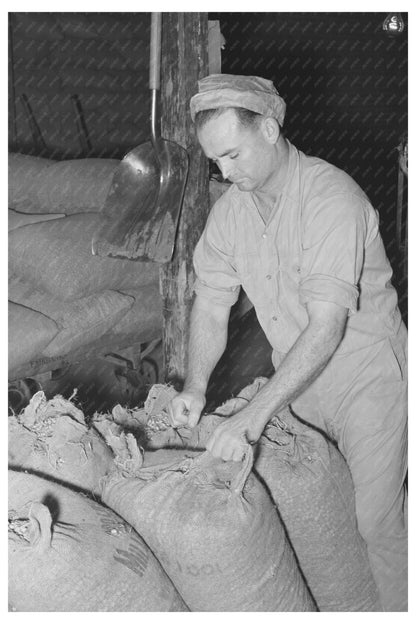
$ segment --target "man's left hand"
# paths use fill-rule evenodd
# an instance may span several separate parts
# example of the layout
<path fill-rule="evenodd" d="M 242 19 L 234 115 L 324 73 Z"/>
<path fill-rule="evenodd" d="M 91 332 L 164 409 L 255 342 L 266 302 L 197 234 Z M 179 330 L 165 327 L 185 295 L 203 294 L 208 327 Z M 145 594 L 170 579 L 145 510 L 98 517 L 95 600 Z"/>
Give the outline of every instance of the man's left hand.
<path fill-rule="evenodd" d="M 237 414 L 229 418 L 223 423 L 218 426 L 208 440 L 205 448 L 215 457 L 221 458 L 225 461 L 241 461 L 245 453 L 247 447 L 247 443 L 252 443 L 257 442 L 263 431 L 264 425 L 256 421 L 253 416 L 247 409 L 243 409 Z"/>

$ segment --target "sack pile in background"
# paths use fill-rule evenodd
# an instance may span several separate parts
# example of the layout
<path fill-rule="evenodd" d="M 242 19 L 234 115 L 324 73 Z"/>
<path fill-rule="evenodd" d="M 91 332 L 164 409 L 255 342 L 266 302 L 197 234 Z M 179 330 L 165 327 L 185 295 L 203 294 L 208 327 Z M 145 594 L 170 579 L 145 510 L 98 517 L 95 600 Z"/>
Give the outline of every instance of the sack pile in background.
<path fill-rule="evenodd" d="M 113 175 L 120 161 L 115 159 L 87 158 L 58 161 L 17 153 L 9 153 L 8 167 L 9 285 L 9 380 L 29 377 L 59 367 L 62 360 L 74 361 L 106 351 L 111 351 L 155 339 L 161 334 L 162 318 L 162 304 L 159 289 L 159 266 L 155 263 L 95 256 L 91 252 L 91 240 L 102 222 L 102 212 L 112 181 Z"/>

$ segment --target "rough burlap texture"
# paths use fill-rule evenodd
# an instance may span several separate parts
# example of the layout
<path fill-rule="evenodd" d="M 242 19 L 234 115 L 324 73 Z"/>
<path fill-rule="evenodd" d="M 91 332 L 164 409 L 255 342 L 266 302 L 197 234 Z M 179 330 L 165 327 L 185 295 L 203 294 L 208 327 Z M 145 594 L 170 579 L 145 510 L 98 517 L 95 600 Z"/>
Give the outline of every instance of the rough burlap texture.
<path fill-rule="evenodd" d="M 132 612 L 188 611 L 186 606 L 151 551 L 134 529 L 109 509 L 86 497 L 56 484 L 32 475 L 9 471 L 9 604 L 12 611 L 37 612 Z"/>
<path fill-rule="evenodd" d="M 151 387 L 143 409 L 141 413 L 136 412 L 135 417 L 146 418 L 145 439 L 144 444 L 146 449 L 171 448 L 190 448 L 204 450 L 208 439 L 218 425 L 227 417 L 242 409 L 268 380 L 260 376 L 239 392 L 237 396 L 228 400 L 222 405 L 216 408 L 215 412 L 210 414 L 204 414 L 197 426 L 192 429 L 185 427 L 172 428 L 168 414 L 168 406 L 173 397 L 178 394 L 172 386 L 156 384 Z"/>
<path fill-rule="evenodd" d="M 91 252 L 91 241 L 94 234 L 102 223 L 102 216 L 97 213 L 84 213 L 22 227 L 12 231 L 9 236 L 9 271 L 21 277 L 30 283 L 34 283 L 42 290 L 64 301 L 80 298 L 107 289 L 114 290 L 137 289 L 144 285 L 157 282 L 159 278 L 159 269 L 156 263 L 136 261 L 105 257 L 93 256 Z"/>
<path fill-rule="evenodd" d="M 359 532 L 355 512 L 355 503 L 353 482 L 347 465 L 338 449 L 321 434 L 297 419 L 286 409 L 272 420 L 260 439 L 255 469 L 268 488 L 286 527 L 301 568 L 320 611 L 381 611 L 376 585 L 371 572 L 366 545 Z"/>
<path fill-rule="evenodd" d="M 116 423 L 126 432 L 132 432 L 143 448 L 150 449 L 157 449 L 172 446 L 176 449 L 185 446 L 181 441 L 180 435 L 170 425 L 167 414 L 167 407 L 171 400 L 177 393 L 173 386 L 162 384 L 153 384 L 150 389 L 143 407 L 128 408 L 119 404 L 115 405 L 110 413 L 95 413 L 92 418 L 95 426 L 104 436 L 109 423 Z M 153 435 L 155 439 L 153 444 Z M 172 445 L 168 443 L 172 441 Z"/>
<path fill-rule="evenodd" d="M 20 154 L 10 153 L 8 171 L 9 193 L 9 207 L 18 209 L 21 213 L 63 213 L 68 215 L 85 212 L 100 212 L 104 205 L 112 180 L 113 174 L 120 161 L 116 159 L 90 158 L 75 159 L 58 162 L 52 160 Z"/>
<path fill-rule="evenodd" d="M 39 187 L 39 180 L 41 173 L 56 162 L 55 161 L 43 158 L 17 153 L 9 153 L 8 158 L 8 207 L 25 212 L 33 213 L 40 212 L 49 212 L 41 207 L 36 199 L 36 191 Z"/>
<path fill-rule="evenodd" d="M 114 172 L 121 161 L 114 159 L 88 158 L 69 160 L 56 163 L 41 172 L 39 176 L 39 185 L 36 189 L 35 200 L 39 206 L 43 208 L 44 212 L 62 212 L 68 215 L 83 212 L 100 212 L 103 207 L 111 185 Z"/>
<path fill-rule="evenodd" d="M 268 489 L 283 521 L 305 578 L 320 611 L 377 611 L 381 609 L 375 584 L 371 572 L 365 543 L 359 533 L 355 513 L 354 487 L 348 467 L 338 449 L 320 433 L 300 421 L 287 409 L 274 418 L 266 429 L 255 449 L 255 470 Z M 147 444 L 150 448 L 203 449 L 211 433 L 225 417 L 233 415 L 245 407 L 268 380 L 262 376 L 241 390 L 238 395 L 216 409 L 214 414 L 204 415 L 195 429 L 174 429 L 170 426 L 167 411 L 168 403 L 176 393 L 171 387 L 152 386 L 147 402 Z"/>
<path fill-rule="evenodd" d="M 43 391 L 39 391 L 32 398 L 29 404 L 20 415 L 9 416 L 8 421 L 9 444 L 8 453 L 9 468 L 24 469 L 100 496 L 100 480 L 114 468 L 112 451 L 98 432 L 86 426 L 83 413 L 70 401 L 58 395 L 48 401 Z"/>
<path fill-rule="evenodd" d="M 269 496 L 257 479 L 251 474 L 252 458 L 250 447 L 244 462 L 224 462 L 214 458 L 207 452 L 166 464 L 141 467 L 137 453 L 129 465 L 126 460 L 118 473 L 105 480 L 102 493 L 103 501 L 130 523 L 143 537 L 161 563 L 191 611 L 207 612 L 260 611 L 312 611 L 316 609 L 302 578 L 293 553 Z"/>
<path fill-rule="evenodd" d="M 121 321 L 134 304 L 134 299 L 128 295 L 111 290 L 104 290 L 90 295 L 84 298 L 73 301 L 59 310 L 53 309 L 54 318 L 61 327 L 61 331 L 42 352 L 45 357 L 52 357 L 69 353 L 90 343 L 97 340 Z M 48 309 L 47 303 L 42 307 Z"/>
<path fill-rule="evenodd" d="M 9 371 L 12 371 L 21 365 L 35 357 L 48 345 L 59 332 L 59 328 L 55 321 L 44 314 L 23 305 L 19 305 L 10 301 L 8 303 L 8 363 Z"/>
<path fill-rule="evenodd" d="M 73 301 L 65 302 L 46 294 L 37 288 L 36 284 L 27 282 L 15 275 L 9 275 L 9 297 L 15 304 L 26 305 L 50 318 L 58 325 L 60 331 L 45 349 L 38 351 L 35 356 L 53 357 L 70 353 L 100 338 L 120 322 L 134 305 L 135 301 L 132 296 L 112 290 L 104 290 Z M 14 346 L 24 349 L 25 341 L 21 341 Z M 24 326 L 21 331 L 30 332 L 28 327 Z"/>
<path fill-rule="evenodd" d="M 30 214 L 9 209 L 8 212 L 8 230 L 9 232 L 20 227 L 37 223 L 56 219 L 65 217 L 65 214 L 58 213 L 56 214 Z"/>

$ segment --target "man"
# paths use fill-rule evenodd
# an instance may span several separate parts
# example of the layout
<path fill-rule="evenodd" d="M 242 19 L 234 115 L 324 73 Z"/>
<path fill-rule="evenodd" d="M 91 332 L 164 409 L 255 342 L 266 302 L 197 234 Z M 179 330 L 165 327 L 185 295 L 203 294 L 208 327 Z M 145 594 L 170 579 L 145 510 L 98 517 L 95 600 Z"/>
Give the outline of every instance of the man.
<path fill-rule="evenodd" d="M 224 460 L 241 460 L 247 442 L 256 443 L 271 416 L 289 404 L 299 418 L 319 428 L 336 441 L 349 465 L 355 485 L 357 518 L 360 531 L 367 542 L 371 564 L 385 611 L 407 610 L 407 538 L 403 510 L 405 499 L 404 483 L 407 466 L 406 391 L 406 331 L 397 306 L 397 295 L 390 282 L 392 272 L 380 237 L 377 215 L 363 191 L 347 174 L 322 160 L 301 154 L 281 133 L 286 106 L 271 82 L 259 77 L 212 75 L 199 82 L 199 92 L 191 100 L 191 113 L 200 143 L 207 157 L 214 160 L 233 186 L 215 203 L 193 257 L 197 277 L 191 321 L 188 372 L 183 391 L 172 402 L 169 413 L 174 426 L 196 426 L 204 406 L 208 380 L 226 345 L 229 314 L 242 286 L 255 307 L 258 319 L 273 349 L 274 375 L 246 407 L 220 425 L 208 441 L 207 450 Z"/>

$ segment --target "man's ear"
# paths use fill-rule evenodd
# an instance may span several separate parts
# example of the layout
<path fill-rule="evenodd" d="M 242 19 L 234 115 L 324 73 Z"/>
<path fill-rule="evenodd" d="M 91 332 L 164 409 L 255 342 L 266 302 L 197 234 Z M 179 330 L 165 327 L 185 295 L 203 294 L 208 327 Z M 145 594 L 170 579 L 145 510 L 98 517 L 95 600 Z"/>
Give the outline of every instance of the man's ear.
<path fill-rule="evenodd" d="M 280 134 L 280 127 L 278 123 L 274 118 L 270 117 L 264 117 L 261 122 L 261 130 L 263 135 L 267 142 L 274 144 L 278 141 Z"/>

